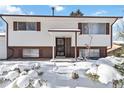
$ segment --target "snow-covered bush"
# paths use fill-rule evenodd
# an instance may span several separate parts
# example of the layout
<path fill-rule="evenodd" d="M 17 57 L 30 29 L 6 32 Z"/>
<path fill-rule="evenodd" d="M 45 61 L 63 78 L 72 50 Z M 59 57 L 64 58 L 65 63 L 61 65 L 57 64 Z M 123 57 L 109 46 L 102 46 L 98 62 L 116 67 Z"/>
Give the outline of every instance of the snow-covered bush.
<path fill-rule="evenodd" d="M 35 79 L 32 85 L 34 88 L 38 88 L 42 86 L 42 85 L 39 79 L 36 80 Z"/>
<path fill-rule="evenodd" d="M 40 67 L 40 63 L 34 63 L 32 66 L 33 69 L 39 69 Z"/>
<path fill-rule="evenodd" d="M 19 88 L 24 88 L 28 87 L 30 83 L 30 79 L 28 75 L 22 75 L 24 76 L 19 76 L 21 77 L 17 78 L 17 82 L 16 83 Z"/>
<path fill-rule="evenodd" d="M 97 63 L 95 64 L 105 64 L 110 66 L 114 66 L 116 64 L 122 63 L 123 60 L 120 58 L 118 58 L 113 56 L 109 56 L 105 58 L 101 58 L 95 62 Z"/>
<path fill-rule="evenodd" d="M 28 73 L 28 76 L 33 78 L 38 77 L 38 73 L 34 70 L 30 70 Z"/>
<path fill-rule="evenodd" d="M 16 64 L 10 68 L 12 69 L 10 70 L 18 70 L 18 68 L 20 72 L 25 71 L 29 71 L 31 68 L 31 66 L 27 64 L 23 65 L 25 64 Z"/>
<path fill-rule="evenodd" d="M 98 66 L 94 65 L 92 65 L 92 67 L 86 71 L 86 74 L 97 74 Z"/>
<path fill-rule="evenodd" d="M 0 65 L 0 75 L 4 74 L 2 73 L 8 73 L 6 72 L 10 71 L 10 69 L 8 65 Z"/>
<path fill-rule="evenodd" d="M 27 72 L 26 71 L 22 71 L 20 74 L 20 76 L 25 75 L 27 75 Z"/>
<path fill-rule="evenodd" d="M 17 71 L 12 71 L 8 72 L 8 73 L 5 77 L 5 79 L 11 80 L 12 81 L 18 77 L 19 76 L 19 72 Z"/>
<path fill-rule="evenodd" d="M 16 78 L 13 82 L 6 86 L 6 88 L 18 88 L 17 83 L 16 85 L 17 80 Z"/>
<path fill-rule="evenodd" d="M 92 79 L 90 80 L 98 81 L 99 77 L 97 74 L 98 66 L 99 65 L 92 65 L 92 67 L 86 71 L 86 76 L 88 76 L 88 78 Z"/>
<path fill-rule="evenodd" d="M 119 80 L 124 78 L 116 71 L 116 69 L 108 65 L 102 64 L 98 66 L 97 76 L 98 74 L 99 76 L 99 81 L 102 83 L 108 84 L 106 83 L 111 82 L 114 80 Z"/>

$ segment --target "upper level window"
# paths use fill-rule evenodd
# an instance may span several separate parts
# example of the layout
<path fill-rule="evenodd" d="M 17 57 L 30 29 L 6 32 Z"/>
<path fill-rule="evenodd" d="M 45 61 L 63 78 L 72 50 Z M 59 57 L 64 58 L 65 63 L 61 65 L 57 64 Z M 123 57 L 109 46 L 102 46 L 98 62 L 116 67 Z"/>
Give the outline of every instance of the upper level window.
<path fill-rule="evenodd" d="M 80 26 L 81 32 L 81 33 L 86 34 L 107 34 L 107 32 L 109 29 L 108 30 L 108 25 L 105 23 L 82 23 L 80 24 L 81 28 Z"/>
<path fill-rule="evenodd" d="M 14 31 L 40 31 L 40 22 L 14 22 Z"/>

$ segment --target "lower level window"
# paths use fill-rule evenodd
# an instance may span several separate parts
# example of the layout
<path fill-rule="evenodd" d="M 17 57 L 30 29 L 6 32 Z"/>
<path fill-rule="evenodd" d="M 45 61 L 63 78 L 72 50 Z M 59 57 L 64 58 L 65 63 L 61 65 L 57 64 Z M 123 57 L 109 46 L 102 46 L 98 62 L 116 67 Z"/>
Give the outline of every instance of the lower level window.
<path fill-rule="evenodd" d="M 39 57 L 39 49 L 23 49 L 23 57 Z"/>
<path fill-rule="evenodd" d="M 87 49 L 80 49 L 79 54 L 79 56 L 86 57 L 100 57 L 100 53 L 99 49 L 89 49 L 91 50 Z"/>

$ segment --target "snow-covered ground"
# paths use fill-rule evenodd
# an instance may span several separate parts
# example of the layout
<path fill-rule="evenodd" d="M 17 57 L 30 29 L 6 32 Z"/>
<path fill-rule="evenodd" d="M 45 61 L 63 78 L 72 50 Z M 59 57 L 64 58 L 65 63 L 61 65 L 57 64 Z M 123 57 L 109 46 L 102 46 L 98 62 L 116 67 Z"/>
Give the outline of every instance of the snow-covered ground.
<path fill-rule="evenodd" d="M 111 88 L 112 86 L 112 81 L 115 80 L 119 80 L 124 78 L 123 76 L 121 76 L 119 72 L 113 67 L 115 64 L 119 64 L 123 62 L 124 60 L 123 58 L 111 57 L 107 57 L 105 58 L 101 58 L 98 60 L 91 60 L 76 62 L 74 63 L 70 62 L 55 62 L 57 63 L 46 61 L 0 61 L 0 87 L 3 88 L 3 87 L 8 88 L 25 88 L 29 87 L 34 88 L 44 88 L 42 87 L 57 88 L 65 87 L 72 88 L 78 87 L 89 88 Z M 90 78 L 89 78 L 87 74 L 98 75 L 99 77 L 97 81 L 93 80 Z M 77 79 L 72 79 L 72 73 L 75 72 L 79 75 L 79 78 Z"/>

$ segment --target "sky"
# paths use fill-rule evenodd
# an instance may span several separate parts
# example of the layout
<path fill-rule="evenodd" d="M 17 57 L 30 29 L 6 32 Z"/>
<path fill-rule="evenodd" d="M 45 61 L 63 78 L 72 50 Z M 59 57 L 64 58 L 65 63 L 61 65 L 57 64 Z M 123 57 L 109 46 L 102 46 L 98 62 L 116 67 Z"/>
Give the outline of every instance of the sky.
<path fill-rule="evenodd" d="M 53 6 L 56 8 L 55 15 L 64 15 L 68 16 L 69 15 L 71 11 L 77 11 L 75 10 L 80 9 L 84 14 L 85 15 L 89 15 L 102 16 L 106 15 L 107 16 L 123 16 L 124 14 L 124 5 L 108 5 L 110 6 L 104 5 L 60 5 L 62 6 L 55 5 L 57 6 Z M 9 14 L 28 14 L 43 15 L 51 15 L 52 13 L 51 14 L 51 9 L 52 5 L 14 5 L 16 6 L 12 5 L 8 5 L 6 6 L 0 6 L 0 14 L 6 13 Z"/>
<path fill-rule="evenodd" d="M 24 14 L 33 15 L 31 14 L 36 15 L 52 15 L 51 7 L 55 7 L 55 16 L 67 16 L 73 11 L 77 11 L 75 10 L 80 9 L 82 13 L 86 16 L 124 16 L 124 5 L 60 5 L 62 6 L 58 5 L 3 5 L 5 6 L 0 5 L 0 14 Z M 2 29 L 5 29 L 3 25 L 3 22 L 0 21 L 0 31 L 2 31 Z M 116 35 L 116 33 L 117 32 L 113 31 L 114 35 Z"/>

